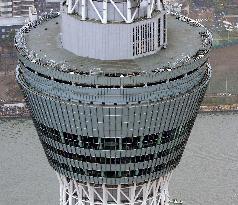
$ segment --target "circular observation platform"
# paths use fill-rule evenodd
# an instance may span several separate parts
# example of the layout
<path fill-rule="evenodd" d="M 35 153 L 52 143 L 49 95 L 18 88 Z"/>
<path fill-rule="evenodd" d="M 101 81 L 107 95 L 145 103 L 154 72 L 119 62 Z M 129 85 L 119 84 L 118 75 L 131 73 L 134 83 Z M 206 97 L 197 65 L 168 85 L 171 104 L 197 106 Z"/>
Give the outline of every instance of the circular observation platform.
<path fill-rule="evenodd" d="M 168 45 L 167 49 L 163 49 L 155 54 L 135 59 L 127 60 L 129 59 L 111 61 L 109 60 L 99 60 L 91 58 L 81 57 L 70 52 L 64 49 L 61 44 L 61 29 L 60 27 L 61 17 L 57 17 L 44 22 L 33 29 L 29 33 L 24 35 L 27 43 L 27 48 L 29 51 L 33 50 L 37 54 L 37 58 L 55 62 L 55 64 L 65 64 L 65 66 L 62 70 L 63 72 L 65 67 L 65 73 L 70 72 L 75 72 L 75 74 L 85 73 L 86 74 L 94 71 L 98 71 L 100 75 L 110 74 L 115 75 L 125 74 L 132 75 L 136 73 L 146 74 L 160 68 L 167 67 L 176 68 L 176 62 L 177 63 L 188 56 L 191 57 L 190 62 L 194 59 L 192 57 L 196 55 L 199 49 L 210 49 L 210 45 L 208 44 L 207 48 L 203 46 L 203 40 L 201 36 L 201 32 L 208 32 L 204 27 L 193 26 L 188 23 L 179 20 L 174 16 L 168 16 L 167 25 Z M 48 67 L 54 69 L 54 67 L 45 65 Z"/>
<path fill-rule="evenodd" d="M 60 174 L 81 183 L 86 183 L 111 186 L 139 184 L 152 181 L 164 176 L 176 167 L 180 160 L 211 76 L 211 69 L 207 59 L 211 46 L 211 35 L 205 28 L 190 19 L 180 16 L 168 16 L 168 47 L 152 55 L 130 60 L 105 61 L 77 56 L 62 48 L 60 40 L 60 18 L 55 14 L 51 14 L 40 21 L 31 23 L 20 30 L 16 37 L 16 47 L 18 51 L 19 63 L 17 70 L 17 79 L 23 90 L 32 113 L 33 120 L 50 164 Z"/>
<path fill-rule="evenodd" d="M 33 27 L 30 32 L 24 34 L 24 36 L 19 36 L 19 43 L 23 38 L 26 44 L 22 49 L 18 49 L 20 61 L 24 67 L 28 68 L 26 75 L 31 82 L 40 90 L 49 94 L 54 95 L 73 101 L 80 101 L 84 103 L 99 104 L 133 104 L 139 102 L 154 101 L 183 93 L 195 86 L 206 71 L 205 64 L 207 63 L 208 55 L 211 45 L 211 38 L 210 34 L 205 28 L 189 19 L 178 19 L 174 16 L 168 16 L 168 34 L 169 44 L 168 48 L 160 50 L 158 53 L 152 55 L 130 60 L 105 61 L 78 56 L 62 48 L 60 40 L 60 16 L 46 21 L 42 21 L 41 24 Z M 184 84 L 179 93 L 172 88 L 177 87 L 177 82 Z M 32 79 L 40 78 L 42 85 Z M 149 96 L 145 96 L 148 92 L 154 94 Z M 57 92 L 58 87 L 64 92 Z"/>

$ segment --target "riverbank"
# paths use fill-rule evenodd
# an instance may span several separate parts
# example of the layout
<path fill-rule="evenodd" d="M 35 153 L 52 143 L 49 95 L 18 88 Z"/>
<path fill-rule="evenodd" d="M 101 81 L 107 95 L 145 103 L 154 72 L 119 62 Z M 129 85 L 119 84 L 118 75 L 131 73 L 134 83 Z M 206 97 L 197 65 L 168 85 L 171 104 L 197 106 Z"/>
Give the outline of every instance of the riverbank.
<path fill-rule="evenodd" d="M 31 117 L 30 112 L 25 103 L 8 103 L 6 104 L 0 104 L 0 119 L 3 118 L 27 118 Z M 233 104 L 229 105 L 203 105 L 201 106 L 199 111 L 200 113 L 219 112 L 238 112 L 238 104 Z"/>
<path fill-rule="evenodd" d="M 203 112 L 201 113 L 206 112 L 234 112 L 238 111 L 238 104 L 234 104 L 230 105 L 204 105 L 200 106 L 200 112 Z"/>
<path fill-rule="evenodd" d="M 30 117 L 30 112 L 25 103 L 17 102 L 15 103 L 8 103 L 0 104 L 0 118 L 25 118 Z"/>

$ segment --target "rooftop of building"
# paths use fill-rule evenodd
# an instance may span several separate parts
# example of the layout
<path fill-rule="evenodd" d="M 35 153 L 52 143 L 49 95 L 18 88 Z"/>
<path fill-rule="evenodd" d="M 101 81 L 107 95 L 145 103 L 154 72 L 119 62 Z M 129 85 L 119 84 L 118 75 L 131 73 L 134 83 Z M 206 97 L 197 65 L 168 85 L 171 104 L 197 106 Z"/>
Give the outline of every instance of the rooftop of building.
<path fill-rule="evenodd" d="M 202 48 L 202 44 L 203 42 L 200 33 L 206 31 L 204 27 L 194 26 L 179 20 L 172 16 L 168 15 L 168 47 L 159 51 L 158 53 L 152 55 L 131 60 L 126 60 L 106 61 L 81 57 L 74 54 L 62 48 L 60 40 L 60 17 L 55 18 L 45 22 L 33 29 L 25 35 L 28 50 L 34 50 L 38 58 L 43 58 L 46 60 L 52 60 L 58 63 L 64 63 L 70 66 L 74 70 L 88 72 L 94 68 L 98 68 L 105 73 L 121 73 L 144 72 L 158 68 L 164 65 L 171 65 L 188 56 L 192 56 L 196 54 L 198 50 Z"/>

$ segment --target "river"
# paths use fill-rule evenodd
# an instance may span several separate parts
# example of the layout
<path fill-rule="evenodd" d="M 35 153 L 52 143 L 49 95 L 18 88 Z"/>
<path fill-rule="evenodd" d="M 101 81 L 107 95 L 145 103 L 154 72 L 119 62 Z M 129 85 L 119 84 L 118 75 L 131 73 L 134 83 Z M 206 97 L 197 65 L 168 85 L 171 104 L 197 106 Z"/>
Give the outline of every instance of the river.
<path fill-rule="evenodd" d="M 185 205 L 238 205 L 238 114 L 232 113 L 228 114 L 200 114 L 197 119 L 193 130 L 181 162 L 174 172 L 169 186 L 171 198 L 183 199 Z M 23 119 L 9 119 L 7 120 L 0 120 L 0 148 L 1 152 L 0 159 L 0 205 L 59 205 L 59 188 L 56 176 L 48 164 L 40 144 L 31 120 Z"/>

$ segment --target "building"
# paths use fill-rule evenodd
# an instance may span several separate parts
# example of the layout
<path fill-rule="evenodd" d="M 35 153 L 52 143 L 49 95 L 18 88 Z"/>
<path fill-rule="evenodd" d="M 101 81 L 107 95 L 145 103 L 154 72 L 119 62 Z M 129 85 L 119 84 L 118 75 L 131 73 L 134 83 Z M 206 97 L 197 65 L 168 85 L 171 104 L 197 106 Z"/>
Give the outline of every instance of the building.
<path fill-rule="evenodd" d="M 2 0 L 0 3 L 0 16 L 3 17 L 12 17 L 12 1 L 10 0 Z"/>
<path fill-rule="evenodd" d="M 60 4 L 61 0 L 35 0 L 35 6 L 37 10 L 38 14 L 41 14 L 45 12 L 50 12 L 51 10 L 58 11 L 60 10 Z"/>
<path fill-rule="evenodd" d="M 1 0 L 0 5 L 0 16 L 3 17 L 20 17 L 18 16 L 24 17 L 28 17 L 29 13 L 29 7 L 32 7 L 34 4 L 34 0 L 20 0 L 22 1 L 16 0 Z"/>
<path fill-rule="evenodd" d="M 64 1 L 62 14 L 54 13 L 44 15 L 36 22 L 30 23 L 22 28 L 16 37 L 16 46 L 19 56 L 19 63 L 16 77 L 24 92 L 27 103 L 31 110 L 34 123 L 49 163 L 57 173 L 60 185 L 60 205 L 88 204 L 92 205 L 121 204 L 133 205 L 138 204 L 169 205 L 168 185 L 171 173 L 179 163 L 205 93 L 211 74 L 211 69 L 208 60 L 212 42 L 211 34 L 200 24 L 193 20 L 183 16 L 167 15 L 162 0 L 141 2 L 133 1 L 87 1 Z"/>
<path fill-rule="evenodd" d="M 25 19 L 24 17 L 18 17 L 2 18 L 0 16 L 0 39 L 4 39 L 10 36 L 8 35 L 12 32 L 14 33 L 24 25 Z"/>
<path fill-rule="evenodd" d="M 181 13 L 186 16 L 189 15 L 190 11 L 190 3 L 192 2 L 185 0 L 165 0 L 164 2 L 168 5 L 166 6 L 173 7 L 173 11 L 174 10 L 178 12 Z"/>
<path fill-rule="evenodd" d="M 22 1 L 16 0 L 12 0 L 12 7 L 13 11 L 12 9 L 13 16 L 21 16 L 28 17 L 29 13 L 29 7 L 35 6 L 34 5 L 34 0 L 20 0 Z"/>
<path fill-rule="evenodd" d="M 15 31 L 24 25 L 27 20 L 28 22 L 29 12 L 29 7 L 35 6 L 34 5 L 34 0 L 25 0 L 21 1 L 17 0 L 1 0 L 0 3 L 0 38 L 4 39 L 5 38 L 9 36 L 9 32 Z"/>

